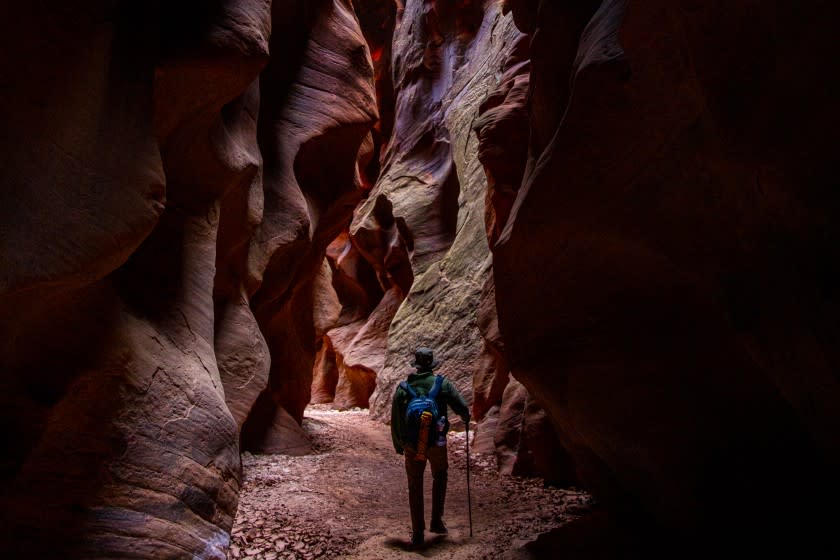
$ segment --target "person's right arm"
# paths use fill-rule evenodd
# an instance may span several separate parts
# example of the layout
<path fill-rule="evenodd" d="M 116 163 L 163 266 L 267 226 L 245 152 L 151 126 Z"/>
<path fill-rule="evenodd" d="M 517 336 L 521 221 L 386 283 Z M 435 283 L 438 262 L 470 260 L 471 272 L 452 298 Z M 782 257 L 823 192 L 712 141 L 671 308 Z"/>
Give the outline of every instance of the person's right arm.
<path fill-rule="evenodd" d="M 455 386 L 450 380 L 446 379 L 447 389 L 445 393 L 447 397 L 447 403 L 453 410 L 457 414 L 458 414 L 465 423 L 469 423 L 470 415 L 469 407 Z"/>

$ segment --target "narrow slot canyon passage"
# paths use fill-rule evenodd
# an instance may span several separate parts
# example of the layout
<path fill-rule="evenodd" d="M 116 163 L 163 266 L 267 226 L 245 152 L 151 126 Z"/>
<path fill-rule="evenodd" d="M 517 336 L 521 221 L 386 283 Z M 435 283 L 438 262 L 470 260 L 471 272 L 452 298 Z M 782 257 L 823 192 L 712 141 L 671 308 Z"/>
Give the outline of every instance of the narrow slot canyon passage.
<path fill-rule="evenodd" d="M 840 3 L 824 1 L 400 0 L 0 1 L 0 433 L 0 558 L 63 559 L 221 560 L 438 558 L 443 560 L 839 558 L 836 516 L 824 508 L 840 499 L 840 201 L 835 184 L 840 130 L 840 81 L 832 76 Z M 424 517 L 420 523 L 416 498 L 418 456 L 426 455 Z M 434 512 L 448 471 L 445 513 Z"/>
<path fill-rule="evenodd" d="M 370 418 L 366 410 L 337 411 L 326 405 L 313 405 L 306 409 L 302 428 L 312 443 L 312 452 L 303 456 L 246 454 L 243 459 L 243 483 L 229 558 L 333 558 L 382 559 L 418 556 L 451 559 L 501 558 L 510 551 L 592 510 L 591 496 L 578 490 L 546 486 L 539 479 L 499 476 L 494 453 L 471 451 L 471 484 L 473 535 L 470 539 L 466 475 L 465 432 L 456 432 L 449 435 L 449 478 L 445 517 L 449 535 L 431 535 L 424 547 L 412 550 L 408 537 L 411 528 L 403 457 L 394 453 L 387 426 Z M 432 476 L 427 468 L 424 485 L 428 509 Z"/>

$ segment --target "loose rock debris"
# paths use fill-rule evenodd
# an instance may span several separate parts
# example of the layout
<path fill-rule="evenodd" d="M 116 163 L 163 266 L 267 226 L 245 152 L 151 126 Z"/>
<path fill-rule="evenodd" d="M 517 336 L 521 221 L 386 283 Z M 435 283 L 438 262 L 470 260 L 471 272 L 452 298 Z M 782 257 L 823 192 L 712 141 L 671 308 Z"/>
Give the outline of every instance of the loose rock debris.
<path fill-rule="evenodd" d="M 540 480 L 500 476 L 496 471 L 494 455 L 471 453 L 473 535 L 470 539 L 467 511 L 465 433 L 449 434 L 449 483 L 445 519 L 450 531 L 445 537 L 428 534 L 424 549 L 409 551 L 410 522 L 403 458 L 393 451 L 388 426 L 371 419 L 365 410 L 339 412 L 322 405 L 308 407 L 303 425 L 313 442 L 314 454 L 302 457 L 243 454 L 243 485 L 229 553 L 229 560 L 315 559 L 319 558 L 374 559 L 404 558 L 416 555 L 446 559 L 494 559 L 589 511 L 592 505 L 590 496 L 578 490 L 545 487 Z M 430 511 L 431 475 L 426 469 L 426 514 Z"/>

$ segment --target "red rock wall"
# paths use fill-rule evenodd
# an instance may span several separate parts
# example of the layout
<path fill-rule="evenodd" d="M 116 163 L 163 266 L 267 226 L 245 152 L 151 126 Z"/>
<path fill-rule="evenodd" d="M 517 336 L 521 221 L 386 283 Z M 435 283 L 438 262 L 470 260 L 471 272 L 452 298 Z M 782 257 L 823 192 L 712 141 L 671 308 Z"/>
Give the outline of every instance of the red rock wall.
<path fill-rule="evenodd" d="M 297 415 L 308 400 L 308 385 L 295 377 L 315 352 L 286 364 L 288 318 L 308 313 L 309 321 L 301 323 L 300 347 L 306 349 L 315 326 L 311 288 L 327 244 L 347 223 L 361 192 L 356 160 L 376 114 L 371 58 L 349 1 L 220 0 L 165 6 L 161 3 L 15 3 L 1 8 L 2 190 L 0 194 L 0 411 L 7 447 L 0 462 L 0 520 L 3 554 L 18 557 L 78 557 L 223 558 L 236 508 L 240 471 L 238 432 L 270 376 L 269 401 Z M 280 407 L 270 425 L 287 425 L 291 416 Z"/>
<path fill-rule="evenodd" d="M 325 336 L 324 356 L 332 354 L 331 361 L 318 361 L 322 372 L 334 367 L 337 374 L 335 382 L 327 391 L 331 396 L 326 402 L 333 402 L 336 408 L 368 407 L 377 382 L 377 374 L 381 371 L 386 359 L 389 328 L 396 313 L 414 281 L 409 257 L 411 239 L 404 222 L 393 217 L 392 208 L 385 197 L 378 197 L 375 214 L 370 221 L 376 228 L 362 231 L 356 235 L 344 234 L 335 241 L 328 252 L 328 258 L 336 279 L 334 286 L 342 306 L 341 315 Z"/>
<path fill-rule="evenodd" d="M 363 2 L 357 7 L 373 51 L 377 51 L 380 38 L 393 36 L 393 44 L 383 49 L 377 68 L 389 63 L 388 72 L 377 72 L 382 130 L 390 132 L 382 153 L 382 172 L 368 198 L 358 208 L 347 239 L 342 238 L 330 263 L 343 287 L 337 286 L 348 317 L 327 334 L 317 361 L 313 392 L 320 402 L 332 402 L 339 408 L 370 405 L 374 415 L 387 421 L 394 387 L 412 369 L 407 365 L 417 345 L 430 345 L 443 360 L 440 372 L 451 377 L 472 402 L 475 417 L 481 421 L 492 406 L 519 410 L 516 420 L 502 424 L 502 432 L 495 434 L 498 424 L 482 424 L 488 442 L 500 440 L 500 457 L 513 450 L 516 474 L 537 474 L 555 481 L 570 481 L 570 464 L 547 422 L 529 420 L 541 417 L 537 405 L 530 399 L 528 421 L 522 420 L 527 392 L 520 384 L 509 402 L 502 402 L 510 377 L 498 328 L 487 240 L 496 241 L 524 175 L 528 151 L 529 38 L 516 30 L 511 16 L 504 17 L 499 2 L 407 2 L 396 14 L 396 29 L 390 34 L 387 27 L 393 24 L 386 2 Z M 525 436 L 536 428 L 540 435 L 529 438 L 563 460 L 534 460 Z M 374 268 L 378 282 L 372 286 L 359 277 Z M 394 85 L 382 79 L 382 75 L 395 76 Z"/>
<path fill-rule="evenodd" d="M 272 359 L 268 391 L 271 398 L 261 399 L 259 405 L 284 410 L 299 423 L 310 398 L 317 339 L 314 304 L 314 284 L 328 245 L 345 228 L 364 191 L 357 162 L 371 146 L 364 141 L 377 118 L 371 56 L 350 2 L 332 0 L 312 3 L 301 2 L 292 10 L 275 10 L 272 52 L 285 52 L 300 63 L 290 67 L 287 57 L 274 57 L 261 76 L 261 96 L 284 101 L 262 106 L 258 138 L 265 162 L 263 185 L 265 201 L 264 216 L 251 251 L 250 266 L 257 271 L 264 270 L 261 286 L 252 299 L 252 306 L 268 345 Z M 272 428 L 256 418 L 272 417 L 271 411 L 260 411 L 243 431 L 243 447 L 257 451 Z"/>
<path fill-rule="evenodd" d="M 328 403 L 339 409 L 368 406 L 387 353 L 387 340 L 390 323 L 414 280 L 408 256 L 412 240 L 403 220 L 394 218 L 392 208 L 386 197 L 374 199 L 376 210 L 370 222 L 371 228 L 355 235 L 346 230 L 333 243 L 327 253 L 334 280 L 333 290 L 341 303 L 341 314 L 319 343 L 312 388 L 313 402 Z M 370 160 L 359 170 L 367 196 L 380 175 L 382 159 L 393 129 L 394 105 L 394 90 L 392 72 L 392 42 L 398 14 L 398 3 L 393 0 L 361 0 L 354 3 L 363 33 L 371 51 L 374 68 L 379 119 L 372 131 Z"/>
<path fill-rule="evenodd" d="M 238 437 L 252 450 L 307 452 L 297 424 L 312 393 L 341 407 L 368 405 L 382 419 L 416 345 L 433 346 L 447 373 L 470 398 L 504 469 L 567 481 L 575 476 L 597 496 L 612 528 L 662 547 L 693 542 L 709 553 L 730 539 L 735 551 L 822 547 L 829 530 L 817 512 L 837 495 L 833 474 L 840 463 L 837 302 L 838 198 L 833 192 L 838 86 L 829 78 L 837 8 L 827 2 L 757 2 L 487 1 L 216 0 L 167 6 L 160 2 L 7 3 L 0 11 L 0 174 L 0 424 L 8 443 L 0 459 L 0 548 L 12 557 L 223 557 L 236 507 L 240 472 Z"/>
<path fill-rule="evenodd" d="M 363 248 L 382 226 L 377 214 L 385 205 L 402 230 L 414 281 L 388 329 L 387 351 L 370 404 L 373 415 L 386 420 L 390 413 L 390 401 L 396 384 L 412 371 L 409 365 L 417 346 L 431 346 L 442 360 L 440 372 L 450 377 L 469 399 L 472 395 L 472 376 L 483 349 L 476 313 L 481 292 L 491 264 L 485 233 L 484 217 L 486 178 L 478 156 L 478 141 L 471 130 L 480 104 L 497 84 L 497 78 L 521 34 L 515 28 L 510 18 L 503 18 L 499 2 L 408 1 L 398 13 L 392 52 L 394 84 L 394 127 L 383 156 L 381 175 L 369 198 L 357 209 L 350 231 Z"/>
<path fill-rule="evenodd" d="M 795 6 L 782 2 L 600 2 L 508 2 L 521 28 L 532 33 L 529 156 L 525 176 L 493 252 L 500 331 L 512 372 L 545 407 L 586 486 L 625 524 L 646 519 L 661 528 L 647 544 L 688 538 L 710 551 L 726 542 L 727 550 L 825 550 L 827 531 L 815 503 L 837 496 L 833 474 L 840 458 L 837 298 L 838 197 L 833 194 L 833 146 L 837 146 L 837 81 L 826 77 L 831 27 L 838 14 L 832 3 L 810 2 Z"/>

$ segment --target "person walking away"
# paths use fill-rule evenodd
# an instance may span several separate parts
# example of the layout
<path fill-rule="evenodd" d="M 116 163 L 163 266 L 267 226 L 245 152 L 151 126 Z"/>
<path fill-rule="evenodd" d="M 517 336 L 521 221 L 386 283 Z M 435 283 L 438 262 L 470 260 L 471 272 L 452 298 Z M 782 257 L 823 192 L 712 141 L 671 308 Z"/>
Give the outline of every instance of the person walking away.
<path fill-rule="evenodd" d="M 440 365 L 429 348 L 418 348 L 411 366 L 417 369 L 399 384 L 393 397 L 391 417 L 391 432 L 394 447 L 397 453 L 404 455 L 408 483 L 412 530 L 412 546 L 418 546 L 424 543 L 425 520 L 424 513 L 423 478 L 426 462 L 430 463 L 433 480 L 430 531 L 439 534 L 448 533 L 443 519 L 448 473 L 448 463 L 446 441 L 449 424 L 447 416 L 449 406 L 468 425 L 470 418 L 469 409 L 462 396 L 451 382 L 443 376 L 433 374 L 435 369 Z"/>

